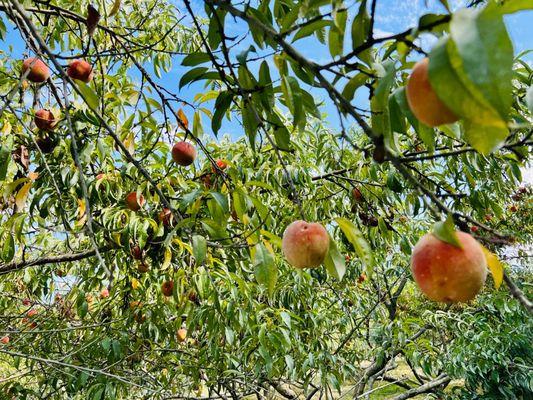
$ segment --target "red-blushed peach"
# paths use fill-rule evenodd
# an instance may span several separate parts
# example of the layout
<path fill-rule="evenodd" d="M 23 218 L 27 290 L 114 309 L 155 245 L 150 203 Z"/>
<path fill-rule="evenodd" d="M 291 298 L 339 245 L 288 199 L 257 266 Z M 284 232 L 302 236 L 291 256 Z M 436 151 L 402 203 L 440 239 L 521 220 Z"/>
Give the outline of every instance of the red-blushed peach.
<path fill-rule="evenodd" d="M 36 111 L 34 118 L 35 125 L 40 129 L 45 131 L 49 131 L 53 130 L 56 126 L 58 122 L 54 115 L 50 110 L 46 109 L 40 109 Z"/>
<path fill-rule="evenodd" d="M 77 60 L 72 61 L 69 65 L 67 70 L 67 74 L 70 78 L 82 81 L 88 84 L 92 80 L 94 76 L 92 67 L 89 63 L 84 60 L 77 59 Z"/>
<path fill-rule="evenodd" d="M 143 274 L 149 271 L 150 268 L 148 264 L 144 262 L 140 262 L 137 267 L 138 272 L 142 274 Z"/>
<path fill-rule="evenodd" d="M 440 302 L 451 303 L 466 302 L 473 299 L 481 289 L 484 284 L 487 273 L 487 266 L 485 256 L 480 245 L 470 234 L 458 231 L 457 236 L 462 248 L 457 247 L 441 240 L 431 233 L 427 234 L 421 238 L 414 248 L 411 257 L 411 268 L 414 279 L 421 290 L 429 299 Z"/>
<path fill-rule="evenodd" d="M 143 206 L 145 202 L 144 196 L 140 193 L 137 199 L 137 193 L 135 192 L 130 192 L 126 197 L 125 201 L 127 208 L 133 211 L 139 211 Z"/>
<path fill-rule="evenodd" d="M 411 110 L 418 120 L 429 126 L 434 127 L 455 122 L 459 119 L 439 98 L 431 85 L 429 78 L 429 59 L 425 58 L 417 63 L 416 63 L 410 76 L 406 88 L 406 95 L 409 106 Z"/>
<path fill-rule="evenodd" d="M 132 246 L 131 245 L 130 250 L 132 257 L 136 260 L 142 260 L 143 256 L 143 252 L 139 245 L 136 244 Z"/>
<path fill-rule="evenodd" d="M 363 196 L 361 192 L 357 187 L 353 188 L 352 193 L 353 199 L 357 202 L 359 202 L 363 200 Z"/>
<path fill-rule="evenodd" d="M 100 298 L 104 299 L 109 297 L 109 292 L 108 288 L 103 288 L 100 292 Z"/>
<path fill-rule="evenodd" d="M 173 292 L 174 285 L 174 281 L 170 280 L 168 281 L 164 281 L 161 286 L 161 290 L 163 294 L 163 295 L 168 297 L 172 296 Z"/>
<path fill-rule="evenodd" d="M 193 145 L 185 141 L 180 141 L 173 146 L 172 151 L 172 157 L 175 162 L 181 166 L 187 166 L 193 163 L 196 157 L 196 150 Z"/>
<path fill-rule="evenodd" d="M 4 344 L 5 345 L 9 344 L 10 340 L 9 336 L 4 336 L 0 339 L 0 343 Z"/>
<path fill-rule="evenodd" d="M 185 341 L 187 337 L 187 330 L 184 328 L 179 328 L 176 334 L 176 338 L 179 343 L 181 343 Z"/>
<path fill-rule="evenodd" d="M 217 167 L 221 170 L 225 170 L 226 169 L 228 165 L 227 162 L 221 159 L 217 159 L 215 163 Z M 216 168 L 213 166 L 212 165 L 212 170 L 215 174 L 217 172 Z"/>
<path fill-rule="evenodd" d="M 34 57 L 30 57 L 23 61 L 22 71 L 23 76 L 29 68 L 29 72 L 26 77 L 30 81 L 36 83 L 41 83 L 46 81 L 50 76 L 50 71 L 47 65 L 43 61 L 39 59 Z"/>
<path fill-rule="evenodd" d="M 316 267 L 320 265 L 324 260 L 329 248 L 329 237 L 325 228 L 318 223 L 309 223 L 302 220 L 298 220 L 291 223 L 286 229 L 283 235 L 282 244 L 282 251 L 287 261 L 293 266 L 299 269 Z"/>
<path fill-rule="evenodd" d="M 166 227 L 171 227 L 173 224 L 173 216 L 172 211 L 168 208 L 163 208 L 163 210 L 158 214 L 158 218 L 161 223 Z"/>

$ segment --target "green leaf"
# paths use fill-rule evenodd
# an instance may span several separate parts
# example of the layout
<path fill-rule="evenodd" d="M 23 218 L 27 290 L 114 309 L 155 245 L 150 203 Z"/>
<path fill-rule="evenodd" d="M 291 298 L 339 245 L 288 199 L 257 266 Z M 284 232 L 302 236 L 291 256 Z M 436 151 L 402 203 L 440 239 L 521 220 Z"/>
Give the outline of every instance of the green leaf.
<path fill-rule="evenodd" d="M 4 237 L 3 235 L 2 254 L 2 260 L 7 263 L 13 260 L 15 253 L 15 244 L 13 236 L 10 232 L 5 232 Z"/>
<path fill-rule="evenodd" d="M 196 65 L 208 62 L 211 60 L 209 54 L 205 53 L 198 52 L 196 53 L 192 53 L 186 56 L 182 61 L 181 65 L 186 66 L 196 66 Z"/>
<path fill-rule="evenodd" d="M 274 261 L 274 257 L 266 247 L 266 246 L 259 242 L 254 249 L 255 251 L 253 264 L 255 268 L 255 276 L 258 283 L 267 287 L 269 295 L 272 295 L 278 278 L 278 272 Z"/>
<path fill-rule="evenodd" d="M 373 255 L 370 246 L 359 229 L 350 221 L 344 218 L 340 217 L 335 219 L 335 220 L 341 229 L 348 240 L 353 246 L 358 256 L 362 261 L 365 266 L 366 270 L 367 276 L 370 277 L 374 264 Z"/>
<path fill-rule="evenodd" d="M 498 113 L 478 92 L 473 95 L 472 90 L 476 91 L 472 84 L 463 84 L 466 80 L 464 73 L 460 71 L 460 59 L 453 41 L 443 38 L 433 49 L 430 55 L 429 74 L 431 84 L 441 100 L 457 115 L 463 118 L 465 123 L 465 137 L 468 143 L 483 154 L 487 154 L 499 147 L 509 132 L 506 124 Z"/>
<path fill-rule="evenodd" d="M 10 161 L 11 161 L 11 150 L 8 146 L 4 145 L 3 145 L 1 146 L 0 147 L 0 181 L 1 181 L 5 180 L 7 173 Z"/>
<path fill-rule="evenodd" d="M 486 7 L 485 12 L 492 13 L 509 14 L 524 10 L 533 10 L 533 2 L 530 0 L 506 0 L 502 2 L 491 1 Z"/>
<path fill-rule="evenodd" d="M 192 238 L 192 243 L 193 255 L 196 261 L 196 265 L 201 265 L 205 259 L 206 258 L 207 250 L 207 243 L 205 237 L 204 237 L 200 235 L 194 235 Z"/>
<path fill-rule="evenodd" d="M 321 20 L 323 19 L 319 20 L 304 26 L 297 31 L 292 40 L 292 42 L 294 42 L 305 37 L 312 35 L 315 31 L 323 29 L 327 27 L 327 26 L 331 26 L 331 21 L 327 20 Z"/>
<path fill-rule="evenodd" d="M 405 87 L 402 87 L 395 90 L 392 95 L 396 101 L 401 111 L 415 130 L 420 138 L 425 144 L 429 151 L 433 151 L 435 146 L 435 132 L 433 128 L 426 125 L 422 123 L 415 117 L 410 108 L 408 104 L 405 91 Z"/>
<path fill-rule="evenodd" d="M 216 136 L 221 126 L 222 119 L 232 102 L 234 96 L 232 92 L 226 91 L 222 91 L 218 96 L 215 102 L 215 111 L 212 120 L 211 124 L 213 132 Z"/>
<path fill-rule="evenodd" d="M 198 79 L 204 75 L 208 70 L 208 68 L 206 67 L 197 67 L 186 72 L 181 78 L 179 82 L 179 87 L 180 89 L 188 83 L 193 82 L 193 81 Z"/>
<path fill-rule="evenodd" d="M 531 114 L 533 114 L 533 85 L 527 89 L 527 90 L 525 98 L 526 103 Z"/>
<path fill-rule="evenodd" d="M 358 73 L 350 79 L 344 88 L 342 94 L 346 100 L 350 101 L 354 98 L 355 92 L 358 88 L 365 84 L 368 79 L 368 75 L 362 73 Z"/>
<path fill-rule="evenodd" d="M 268 63 L 264 60 L 261 64 L 259 71 L 259 83 L 262 88 L 260 95 L 261 100 L 265 109 L 273 109 L 275 104 L 274 91 L 269 69 Z"/>
<path fill-rule="evenodd" d="M 440 240 L 450 244 L 457 247 L 462 248 L 462 246 L 459 240 L 455 230 L 453 218 L 451 214 L 447 216 L 446 220 L 435 223 L 433 230 L 433 234 Z"/>
<path fill-rule="evenodd" d="M 334 13 L 334 20 L 335 24 L 331 26 L 329 31 L 328 40 L 329 50 L 332 57 L 339 56 L 343 54 L 344 41 L 344 35 L 347 16 L 347 11 L 339 11 Z"/>
<path fill-rule="evenodd" d="M 387 61 L 383 66 L 385 73 L 378 81 L 374 94 L 371 100 L 371 109 L 372 113 L 371 120 L 374 131 L 383 136 L 387 147 L 393 151 L 397 151 L 395 143 L 394 136 L 391 131 L 390 124 L 389 107 L 388 109 L 390 91 L 394 82 L 394 78 L 395 72 L 394 63 Z"/>
<path fill-rule="evenodd" d="M 94 110 L 98 110 L 99 102 L 99 98 L 95 91 L 88 85 L 86 83 L 79 80 L 74 80 L 78 88 L 90 109 Z"/>
<path fill-rule="evenodd" d="M 502 17 L 500 14 L 482 12 L 472 9 L 463 9 L 455 12 L 450 25 L 450 32 L 461 61 L 462 68 L 469 79 L 463 79 L 463 83 L 471 82 L 480 94 L 500 115 L 502 119 L 506 122 L 512 101 L 513 53 L 513 47 Z M 473 89 L 469 90 L 474 93 Z"/>
<path fill-rule="evenodd" d="M 242 116 L 245 132 L 249 140 L 251 148 L 255 150 L 255 142 L 257 135 L 257 130 L 260 121 L 258 119 L 257 112 L 255 108 L 251 102 L 243 98 L 242 105 Z"/>
<path fill-rule="evenodd" d="M 346 271 L 345 258 L 339 251 L 337 246 L 335 242 L 331 236 L 330 236 L 328 253 L 327 254 L 324 261 L 324 264 L 328 273 L 335 278 L 340 281 L 343 277 Z"/>
<path fill-rule="evenodd" d="M 370 17 L 367 11 L 366 6 L 366 0 L 362 1 L 357 15 L 354 19 L 352 26 L 351 34 L 352 42 L 352 47 L 354 50 L 361 46 L 367 39 L 369 35 L 370 25 Z M 357 57 L 368 65 L 372 64 L 372 57 L 370 48 L 358 53 Z"/>

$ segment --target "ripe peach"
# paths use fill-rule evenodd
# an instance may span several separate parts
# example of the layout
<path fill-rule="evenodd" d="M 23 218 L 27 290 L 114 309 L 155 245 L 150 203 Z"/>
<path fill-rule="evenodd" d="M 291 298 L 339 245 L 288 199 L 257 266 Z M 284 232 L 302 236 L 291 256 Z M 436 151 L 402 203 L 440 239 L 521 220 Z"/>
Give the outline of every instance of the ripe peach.
<path fill-rule="evenodd" d="M 148 264 L 142 262 L 138 264 L 137 269 L 139 273 L 144 273 L 148 272 L 149 268 Z"/>
<path fill-rule="evenodd" d="M 352 193 L 353 198 L 356 202 L 360 202 L 363 198 L 361 191 L 357 188 L 353 188 Z"/>
<path fill-rule="evenodd" d="M 429 68 L 429 58 L 424 58 L 415 65 L 406 85 L 406 95 L 409 106 L 414 115 L 422 122 L 427 125 L 432 127 L 455 122 L 459 119 L 439 98 L 430 83 L 428 70 Z"/>
<path fill-rule="evenodd" d="M 35 124 L 38 128 L 42 130 L 47 131 L 53 130 L 56 126 L 58 122 L 54 115 L 50 110 L 44 109 L 39 109 L 35 114 L 34 120 Z"/>
<path fill-rule="evenodd" d="M 78 59 L 71 62 L 68 67 L 67 73 L 70 78 L 79 80 L 88 83 L 92 80 L 94 76 L 92 67 L 89 63 L 83 60 Z"/>
<path fill-rule="evenodd" d="M 474 225 L 475 226 L 471 226 L 470 229 L 471 232 L 474 233 L 478 232 L 479 228 L 478 227 Z"/>
<path fill-rule="evenodd" d="M 161 223 L 166 227 L 171 227 L 173 224 L 173 215 L 170 209 L 166 208 L 162 208 L 164 209 L 158 214 L 158 218 Z"/>
<path fill-rule="evenodd" d="M 105 299 L 103 298 L 108 298 L 110 294 L 109 295 L 109 290 L 107 288 L 103 288 L 100 293 L 100 298 Z"/>
<path fill-rule="evenodd" d="M 105 178 L 106 177 L 104 173 L 100 173 L 96 175 L 96 180 L 101 180 Z"/>
<path fill-rule="evenodd" d="M 54 136 L 49 133 L 47 133 L 43 135 L 39 135 L 36 139 L 36 142 L 37 146 L 42 153 L 47 154 L 52 153 L 54 149 L 55 149 L 59 142 L 58 138 Z"/>
<path fill-rule="evenodd" d="M 31 303 L 30 299 L 26 298 L 24 298 L 22 302 L 22 303 L 24 306 L 28 306 L 32 304 Z"/>
<path fill-rule="evenodd" d="M 130 301 L 129 306 L 131 310 L 141 309 L 140 308 L 142 307 L 142 303 L 139 301 Z"/>
<path fill-rule="evenodd" d="M 177 341 L 180 343 L 184 342 L 186 340 L 187 336 L 187 331 L 185 328 L 181 328 L 177 331 L 176 335 Z"/>
<path fill-rule="evenodd" d="M 134 245 L 130 247 L 130 249 L 132 256 L 135 260 L 142 260 L 143 256 L 143 252 L 139 245 Z"/>
<path fill-rule="evenodd" d="M 24 60 L 22 68 L 22 72 L 24 75 L 29 68 L 30 70 L 27 76 L 28 80 L 35 83 L 41 83 L 46 81 L 50 76 L 50 71 L 47 65 L 43 61 L 35 57 L 31 57 Z"/>
<path fill-rule="evenodd" d="M 308 223 L 302 220 L 298 220 L 291 223 L 286 229 L 283 235 L 282 244 L 282 251 L 289 264 L 297 268 L 310 268 L 319 266 L 323 262 L 329 247 L 329 237 L 325 228 L 318 223 Z"/>
<path fill-rule="evenodd" d="M 219 159 L 215 162 L 217 166 L 220 170 L 224 170 L 226 169 L 228 165 L 227 162 L 221 159 Z M 212 170 L 215 174 L 217 171 L 214 166 L 212 166 Z"/>
<path fill-rule="evenodd" d="M 31 318 L 32 317 L 36 315 L 38 314 L 36 313 L 38 313 L 36 309 L 29 309 L 27 313 L 27 317 Z"/>
<path fill-rule="evenodd" d="M 132 192 L 127 195 L 125 200 L 126 206 L 129 209 L 133 211 L 137 211 L 141 209 L 143 206 L 145 202 L 144 196 L 140 193 L 137 199 L 137 194 L 136 192 Z"/>
<path fill-rule="evenodd" d="M 357 282 L 359 284 L 360 284 L 366 280 L 367 278 L 365 273 L 363 273 L 358 277 Z"/>
<path fill-rule="evenodd" d="M 164 296 L 170 297 L 173 293 L 174 283 L 171 279 L 170 281 L 167 281 L 163 282 L 161 286 L 161 290 Z"/>
<path fill-rule="evenodd" d="M 10 340 L 9 336 L 3 336 L 0 340 L 1 343 L 5 345 L 9 344 Z"/>
<path fill-rule="evenodd" d="M 481 289 L 485 281 L 487 273 L 486 259 L 480 245 L 470 234 L 458 231 L 457 236 L 462 248 L 457 247 L 441 240 L 431 233 L 427 234 L 421 238 L 414 248 L 411 259 L 411 268 L 414 279 L 424 294 L 433 301 L 449 303 L 466 302 L 474 298 Z"/>
<path fill-rule="evenodd" d="M 180 141 L 173 146 L 172 151 L 172 157 L 175 162 L 179 165 L 183 166 L 187 166 L 193 163 L 196 157 L 196 150 L 193 145 L 189 143 L 184 141 Z"/>
<path fill-rule="evenodd" d="M 213 187 L 212 174 L 208 173 L 201 177 L 201 179 L 206 189 L 210 189 Z"/>

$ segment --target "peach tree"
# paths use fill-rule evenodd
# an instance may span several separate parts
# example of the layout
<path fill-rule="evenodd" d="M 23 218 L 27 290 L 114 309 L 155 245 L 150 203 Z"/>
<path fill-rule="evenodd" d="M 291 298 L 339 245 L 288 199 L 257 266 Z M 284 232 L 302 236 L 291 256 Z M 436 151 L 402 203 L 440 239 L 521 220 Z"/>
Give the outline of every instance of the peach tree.
<path fill-rule="evenodd" d="M 425 393 L 435 398 L 526 398 L 532 394 L 531 293 L 532 188 L 522 183 L 533 142 L 533 72 L 528 53 L 515 54 L 503 17 L 533 9 L 529 0 L 471 1 L 466 8 L 452 9 L 446 0 L 436 1 L 442 12 L 422 14 L 415 25 L 404 31 L 378 36 L 375 24 L 379 0 L 341 1 L 264 0 L 246 3 L 233 1 L 101 0 L 92 2 L 7 0 L 0 2 L 0 330 L 0 394 L 6 399 L 238 399 L 248 396 L 316 399 L 340 395 L 362 398 L 393 388 L 391 399 L 408 399 Z M 323 56 L 319 62 L 308 57 L 310 47 Z"/>

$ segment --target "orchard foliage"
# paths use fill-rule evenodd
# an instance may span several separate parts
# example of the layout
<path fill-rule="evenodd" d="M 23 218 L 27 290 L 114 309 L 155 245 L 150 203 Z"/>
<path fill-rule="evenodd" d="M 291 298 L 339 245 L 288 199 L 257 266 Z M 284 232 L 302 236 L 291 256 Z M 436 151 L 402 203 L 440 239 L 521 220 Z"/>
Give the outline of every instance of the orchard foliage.
<path fill-rule="evenodd" d="M 12 399 L 240 398 L 246 395 L 319 398 L 341 392 L 359 399 L 388 381 L 402 400 L 425 392 L 440 398 L 526 398 L 532 395 L 531 292 L 532 188 L 521 185 L 523 169 L 530 167 L 533 108 L 533 71 L 524 54 L 514 54 L 503 16 L 532 8 L 530 0 L 474 2 L 464 9 L 452 11 L 445 0 L 440 1 L 442 14 L 421 14 L 417 26 L 386 36 L 375 35 L 376 1 L 263 1 L 247 3 L 218 0 L 171 2 L 167 0 L 29 1 L 0 1 L 0 209 L 0 395 Z M 417 288 L 409 269 L 412 247 L 429 231 L 452 246 L 457 239 L 455 229 L 471 233 L 481 244 L 491 273 L 478 297 L 467 303 L 445 305 L 429 301 Z M 330 240 L 323 266 L 298 271 L 283 257 L 282 238 L 286 227 L 298 219 L 322 224 Z M 431 128 L 418 120 L 412 101 L 420 87 L 434 91 L 433 113 L 443 104 L 459 121 Z M 426 86 L 406 87 L 413 65 L 428 56 Z M 301 54 L 305 45 L 323 49 L 330 61 L 316 62 Z M 32 78 L 33 57 L 49 67 L 50 76 Z M 395 372 L 399 365 L 408 366 L 409 377 L 399 379 Z M 432 37 L 433 48 L 422 47 L 420 37 Z M 186 87 L 199 88 L 194 98 L 185 98 Z M 325 104 L 333 105 L 335 115 L 324 114 Z M 338 131 L 327 122 L 340 120 Z"/>

